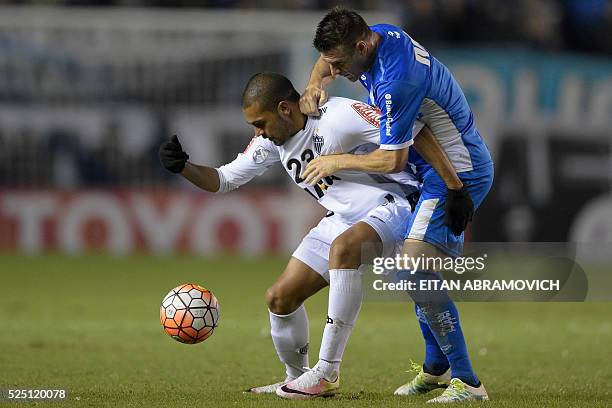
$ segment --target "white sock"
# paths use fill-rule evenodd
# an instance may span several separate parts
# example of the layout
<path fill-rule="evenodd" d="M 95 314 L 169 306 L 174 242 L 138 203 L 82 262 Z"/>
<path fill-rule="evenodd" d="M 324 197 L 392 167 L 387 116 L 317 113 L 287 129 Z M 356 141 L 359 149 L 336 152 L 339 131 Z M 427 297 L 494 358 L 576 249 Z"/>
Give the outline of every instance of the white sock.
<path fill-rule="evenodd" d="M 327 323 L 324 330 L 317 368 L 321 370 L 328 381 L 335 381 L 338 375 L 340 363 L 349 337 L 361 307 L 363 297 L 362 286 L 362 276 L 360 271 L 356 269 L 331 269 L 330 274 L 330 285 Z"/>
<path fill-rule="evenodd" d="M 303 303 L 298 309 L 287 315 L 280 315 L 270 312 L 271 335 L 277 353 L 281 361 L 285 364 L 287 376 L 293 379 L 298 377 L 306 371 L 309 363 L 308 358 L 309 327 L 308 318 Z"/>

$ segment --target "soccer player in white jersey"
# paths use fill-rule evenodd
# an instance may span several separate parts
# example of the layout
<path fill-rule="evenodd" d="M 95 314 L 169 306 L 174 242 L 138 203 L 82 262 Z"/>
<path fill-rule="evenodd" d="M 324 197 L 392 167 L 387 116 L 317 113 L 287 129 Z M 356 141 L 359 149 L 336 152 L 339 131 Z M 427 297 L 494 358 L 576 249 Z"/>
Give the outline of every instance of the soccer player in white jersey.
<path fill-rule="evenodd" d="M 298 377 L 308 370 L 308 352 L 309 332 L 307 315 L 302 302 L 333 281 L 330 292 L 338 292 L 342 297 L 353 297 L 352 308 L 360 309 L 362 296 L 362 286 L 347 285 L 345 277 L 356 272 L 362 262 L 361 245 L 367 243 L 379 245 L 384 254 L 390 254 L 403 238 L 403 226 L 411 213 L 411 205 L 407 197 L 418 195 L 418 184 L 412 174 L 404 172 L 389 176 L 372 175 L 353 171 L 341 172 L 323 179 L 315 186 L 306 185 L 300 174 L 309 161 L 322 154 L 368 151 L 375 149 L 379 139 L 377 112 L 366 104 L 345 98 L 332 98 L 321 108 L 320 117 L 307 117 L 300 112 L 298 102 L 300 97 L 288 79 L 281 75 L 272 73 L 255 74 L 249 81 L 243 95 L 243 113 L 247 121 L 255 127 L 256 135 L 243 153 L 239 154 L 231 163 L 215 168 L 190 163 L 176 136 L 159 148 L 160 159 L 165 168 L 184 177 L 197 186 L 209 192 L 224 193 L 235 189 L 261 174 L 276 163 L 280 163 L 294 182 L 330 212 L 306 236 L 293 254 L 284 271 L 266 293 L 270 317 L 272 339 L 278 355 L 286 367 L 286 379 L 278 383 L 250 389 L 254 393 L 274 393 L 277 388 Z M 337 348 L 344 349 L 350 330 L 346 330 L 346 336 L 321 353 L 336 354 Z M 415 135 L 420 129 L 419 138 L 434 139 L 428 129 L 417 123 L 415 127 Z M 337 376 L 335 381 L 326 385 L 325 393 L 330 394 L 336 391 L 339 382 Z M 339 321 L 340 326 L 353 327 L 354 321 Z"/>

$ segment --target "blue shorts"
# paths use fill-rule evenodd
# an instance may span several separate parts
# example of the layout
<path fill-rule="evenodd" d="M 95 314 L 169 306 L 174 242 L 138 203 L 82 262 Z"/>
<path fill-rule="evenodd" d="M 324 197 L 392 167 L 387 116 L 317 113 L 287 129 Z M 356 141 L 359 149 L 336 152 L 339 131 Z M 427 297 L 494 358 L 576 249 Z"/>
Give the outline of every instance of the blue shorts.
<path fill-rule="evenodd" d="M 434 169 L 430 169 L 424 174 L 421 195 L 414 212 L 409 220 L 405 238 L 413 239 L 427 242 L 432 244 L 451 256 L 458 257 L 463 253 L 464 233 L 459 236 L 455 236 L 444 222 L 445 206 L 447 191 L 446 185 Z M 492 185 L 494 172 L 492 164 L 474 170 L 458 173 L 459 177 L 468 189 L 476 210 L 484 200 Z"/>

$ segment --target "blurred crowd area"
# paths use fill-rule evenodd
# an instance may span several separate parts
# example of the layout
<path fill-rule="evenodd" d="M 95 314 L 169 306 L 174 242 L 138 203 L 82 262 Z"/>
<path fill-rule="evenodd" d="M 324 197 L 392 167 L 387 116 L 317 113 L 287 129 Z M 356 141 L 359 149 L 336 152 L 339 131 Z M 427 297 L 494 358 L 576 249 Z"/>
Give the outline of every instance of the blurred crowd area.
<path fill-rule="evenodd" d="M 87 6 L 166 7 L 179 8 L 244 9 L 319 10 L 329 9 L 339 3 L 359 10 L 395 12 L 402 15 L 404 28 L 415 38 L 424 43 L 432 44 L 436 42 L 456 44 L 493 43 L 515 43 L 549 51 L 568 50 L 582 52 L 612 54 L 612 0 L 403 0 L 358 0 L 341 2 L 332 0 L 170 0 L 1 0 L 0 4 L 32 5 Z"/>
<path fill-rule="evenodd" d="M 160 186 L 179 183 L 180 179 L 162 170 L 157 159 L 157 148 L 162 140 L 176 131 L 181 137 L 205 140 L 199 147 L 202 163 L 215 166 L 231 161 L 248 143 L 252 130 L 244 125 L 238 103 L 244 84 L 253 73 L 268 70 L 295 74 L 294 80 L 305 77 L 316 54 L 310 46 L 310 24 L 301 47 L 293 47 L 293 36 L 279 49 L 276 30 L 269 37 L 253 35 L 245 39 L 240 32 L 203 33 L 175 22 L 158 29 L 156 25 L 135 30 L 119 29 L 115 31 L 93 28 L 88 32 L 80 26 L 70 27 L 74 19 L 70 17 L 68 27 L 50 27 L 45 32 L 6 26 L 0 34 L 0 187 L 64 188 L 128 186 Z M 585 57 L 607 64 L 612 54 L 612 0 L 407 0 L 363 0 L 344 3 L 358 10 L 393 12 L 399 15 L 407 32 L 438 55 L 438 50 L 473 50 L 481 48 L 508 51 L 508 57 L 498 64 L 501 70 L 524 49 L 536 51 L 537 61 L 522 61 L 532 69 L 552 54 L 567 55 L 567 50 L 596 53 L 597 58 Z M 320 15 L 338 3 L 325 0 L 297 0 L 292 2 L 269 0 L 146 1 L 142 0 L 46 0 L 12 1 L 0 0 L 0 4 L 59 6 L 100 6 L 116 14 L 138 16 L 139 10 L 126 7 L 190 7 L 206 17 L 206 8 L 235 10 L 261 8 L 289 10 L 320 10 Z M 257 179 L 254 186 L 271 185 L 289 181 L 281 170 Z M 488 95 L 496 95 L 505 82 L 501 76 L 492 83 L 483 81 L 496 89 Z M 189 115 L 178 115 L 176 111 L 181 109 L 204 119 L 194 122 Z M 231 113 L 228 119 L 218 119 L 216 108 Z M 577 101 L 584 97 L 577 91 L 567 92 Z M 280 21 L 289 34 L 292 21 Z M 579 55 L 571 58 L 580 74 Z M 295 65 L 303 65 L 303 72 L 289 71 Z M 486 59 L 474 62 L 484 68 Z M 295 48 L 302 53 L 296 62 Z M 155 9 L 164 19 L 163 9 Z M 36 7 L 25 7 L 30 10 L 43 10 Z M 242 123 L 242 129 L 230 122 Z"/>
<path fill-rule="evenodd" d="M 108 124 L 103 131 L 102 143 L 95 146 L 86 146 L 78 135 L 65 130 L 57 129 L 42 135 L 26 129 L 8 138 L 0 133 L 0 186 L 11 187 L 25 187 L 69 189 L 79 187 L 109 188 L 121 186 L 128 187 L 155 187 L 172 181 L 171 174 L 163 170 L 157 159 L 157 147 L 166 136 L 156 136 L 147 147 L 138 151 L 123 149 L 118 139 L 119 135 L 114 130 L 112 124 Z"/>

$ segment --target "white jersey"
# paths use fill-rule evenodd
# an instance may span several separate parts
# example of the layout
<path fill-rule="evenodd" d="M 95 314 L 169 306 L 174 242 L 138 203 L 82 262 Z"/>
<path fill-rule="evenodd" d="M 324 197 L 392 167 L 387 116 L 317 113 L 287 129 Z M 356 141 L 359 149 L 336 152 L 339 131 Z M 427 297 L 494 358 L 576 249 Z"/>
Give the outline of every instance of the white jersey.
<path fill-rule="evenodd" d="M 419 185 L 414 174 L 407 172 L 398 173 L 394 175 L 370 174 L 356 171 L 340 171 L 322 180 L 315 186 L 308 186 L 300 176 L 309 161 L 320 155 L 347 153 L 362 154 L 375 150 L 379 143 L 379 112 L 365 103 L 341 97 L 331 97 L 327 103 L 320 108 L 320 117 L 308 117 L 304 128 L 286 141 L 282 146 L 277 146 L 272 142 L 260 136 L 254 137 L 244 152 L 239 154 L 234 161 L 217 169 L 221 181 L 219 192 L 230 191 L 246 183 L 256 176 L 263 174 L 273 164 L 280 162 L 289 175 L 297 185 L 329 211 L 335 213 L 348 223 L 358 222 L 374 207 L 383 202 L 388 194 L 402 199 L 417 191 Z M 419 132 L 424 124 L 417 122 L 413 129 L 413 137 Z"/>

